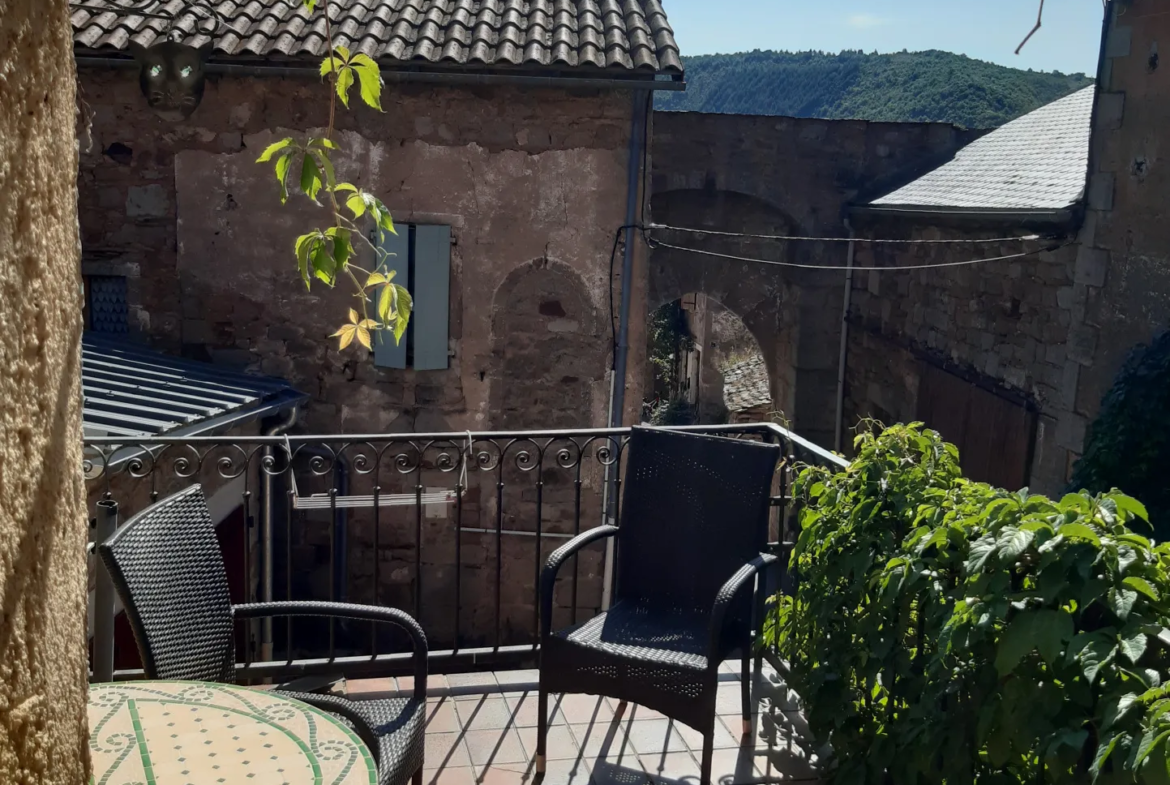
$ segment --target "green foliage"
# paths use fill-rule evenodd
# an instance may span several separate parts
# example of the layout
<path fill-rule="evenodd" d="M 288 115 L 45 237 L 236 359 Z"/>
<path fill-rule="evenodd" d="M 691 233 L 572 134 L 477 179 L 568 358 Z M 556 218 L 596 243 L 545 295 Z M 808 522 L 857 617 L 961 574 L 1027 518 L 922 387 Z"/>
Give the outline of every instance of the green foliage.
<path fill-rule="evenodd" d="M 1092 83 L 1084 74 L 1069 75 L 1018 70 L 939 51 L 879 55 L 853 51 L 839 53 L 754 51 L 749 53 L 685 57 L 688 85 L 687 92 L 661 94 L 656 100 L 656 109 L 789 116 L 807 118 L 947 122 L 971 128 L 993 128 Z"/>
<path fill-rule="evenodd" d="M 655 426 L 681 426 L 697 424 L 698 418 L 694 407 L 684 400 L 678 398 L 665 401 L 651 412 L 651 424 Z"/>
<path fill-rule="evenodd" d="M 1167 742 L 1170 727 L 1170 545 L 1152 543 L 1128 527 L 1145 521 L 1143 505 L 1115 491 L 1101 495 L 1071 494 L 1058 501 L 1020 491 L 1014 494 L 962 478 L 956 449 L 917 423 L 857 437 L 857 458 L 844 473 L 807 467 L 793 487 L 804 504 L 792 565 L 801 578 L 796 596 L 773 601 L 764 636 L 792 666 L 790 681 L 804 702 L 813 734 L 833 747 L 833 783 L 964 783 L 1170 783 Z"/>
<path fill-rule="evenodd" d="M 1157 338 L 1149 347 L 1138 347 L 1128 358 L 1111 389 L 1103 399 L 1098 417 L 1090 429 L 1084 454 L 1075 469 L 1071 488 L 1096 492 L 1115 487 L 1140 500 L 1151 510 L 1151 522 L 1159 540 L 1170 540 L 1170 458 L 1170 332 Z"/>
<path fill-rule="evenodd" d="M 272 163 L 283 203 L 289 201 L 289 178 L 295 163 L 300 160 L 299 186 L 302 193 L 319 206 L 323 195 L 333 225 L 325 229 L 314 229 L 296 239 L 294 249 L 300 276 L 308 289 L 314 278 L 332 288 L 343 275 L 351 282 L 362 312 L 350 308 L 348 321 L 331 336 L 338 338 L 340 350 L 355 342 L 371 350 L 371 333 L 388 329 L 399 343 L 407 328 L 413 305 L 409 291 L 392 281 L 394 272 L 386 270 L 384 252 L 366 236 L 356 221 L 367 220 L 381 238 L 396 231 L 389 209 L 375 196 L 349 183 L 337 183 L 330 152 L 340 149 L 332 139 L 337 99 L 348 109 L 350 91 L 356 80 L 363 103 L 380 112 L 383 81 L 377 63 L 366 55 L 332 44 L 331 1 L 322 0 L 329 52 L 320 65 L 320 75 L 331 83 L 329 125 L 324 137 L 307 139 L 303 145 L 290 136 L 268 146 L 256 162 Z M 357 267 L 355 241 L 366 243 L 376 258 L 373 271 Z M 378 319 L 370 318 L 367 308 L 373 294 Z M 310 16 L 314 13 L 318 0 L 302 0 Z M 363 285 L 351 267 L 367 275 Z M 344 213 L 341 202 L 352 215 L 352 219 Z"/>
<path fill-rule="evenodd" d="M 681 354 L 693 348 L 694 341 L 680 301 L 675 301 L 659 307 L 651 315 L 648 328 L 649 338 L 649 349 L 648 358 L 654 369 L 656 379 L 662 382 L 668 391 L 667 395 L 671 398 L 677 397 L 680 383 L 679 373 L 680 358 Z"/>

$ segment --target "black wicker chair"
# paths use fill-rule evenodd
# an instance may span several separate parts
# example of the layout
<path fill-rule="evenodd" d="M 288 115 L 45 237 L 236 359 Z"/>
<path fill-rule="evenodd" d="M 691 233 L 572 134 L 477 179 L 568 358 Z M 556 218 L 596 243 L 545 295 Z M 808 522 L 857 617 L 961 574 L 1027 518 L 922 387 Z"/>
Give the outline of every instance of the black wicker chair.
<path fill-rule="evenodd" d="M 201 486 L 194 485 L 141 511 L 97 549 L 124 606 L 148 678 L 229 682 L 235 681 L 234 620 L 282 616 L 321 616 L 391 623 L 405 630 L 414 643 L 414 697 L 355 702 L 338 696 L 291 691 L 283 693 L 342 718 L 369 747 L 377 765 L 379 785 L 403 785 L 413 778 L 415 785 L 422 784 L 428 648 L 422 629 L 412 617 L 397 609 L 324 602 L 276 602 L 231 606 L 225 567 Z"/>
<path fill-rule="evenodd" d="M 771 482 L 782 451 L 777 446 L 636 427 L 630 439 L 620 527 L 602 526 L 582 534 L 550 555 L 542 576 L 541 599 L 542 636 L 537 753 L 537 772 L 545 770 L 548 693 L 582 693 L 608 696 L 650 708 L 705 734 L 700 782 L 710 783 L 719 665 L 738 649 L 743 660 L 742 703 L 745 735 L 750 733 L 754 593 L 745 590 L 775 557 L 765 554 Z M 600 616 L 566 629 L 552 631 L 553 595 L 558 569 L 581 548 L 609 536 L 616 536 L 615 583 L 612 607 Z"/>

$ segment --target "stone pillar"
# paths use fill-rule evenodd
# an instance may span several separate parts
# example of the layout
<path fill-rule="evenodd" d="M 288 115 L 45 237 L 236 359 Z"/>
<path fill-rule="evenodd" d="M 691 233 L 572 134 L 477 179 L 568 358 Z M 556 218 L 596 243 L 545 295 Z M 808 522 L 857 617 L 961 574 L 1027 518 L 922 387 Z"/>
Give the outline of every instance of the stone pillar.
<path fill-rule="evenodd" d="M 65 0 L 0 0 L 0 225 L 0 408 L 0 782 L 82 784 L 89 778 L 86 712 L 86 523 L 81 459 L 80 366 L 81 306 L 76 182 L 77 168 L 75 73 L 68 8 Z"/>

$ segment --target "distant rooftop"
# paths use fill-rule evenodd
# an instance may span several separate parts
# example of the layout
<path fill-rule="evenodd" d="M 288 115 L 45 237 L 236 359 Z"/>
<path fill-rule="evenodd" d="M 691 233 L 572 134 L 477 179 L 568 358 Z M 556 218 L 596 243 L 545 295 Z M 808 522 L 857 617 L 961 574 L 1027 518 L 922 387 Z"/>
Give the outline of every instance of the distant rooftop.
<path fill-rule="evenodd" d="M 185 436 L 220 432 L 233 425 L 271 415 L 302 402 L 308 398 L 281 379 L 250 375 L 212 364 L 173 357 L 123 340 L 86 333 L 82 343 L 83 429 L 85 437 L 143 437 L 159 435 Z"/>
<path fill-rule="evenodd" d="M 734 413 L 748 410 L 771 403 L 768 373 L 763 356 L 758 355 L 725 368 L 723 373 L 724 383 L 724 403 L 729 412 Z"/>
<path fill-rule="evenodd" d="M 585 70 L 681 75 L 684 69 L 674 35 L 660 0 L 332 0 L 334 43 L 391 65 L 421 66 L 430 64 L 474 69 L 516 67 L 546 71 Z M 164 14 L 175 13 L 174 29 L 186 44 L 198 47 L 210 42 L 216 57 L 281 59 L 323 56 L 326 48 L 324 13 L 308 14 L 300 0 L 226 0 L 213 4 L 224 23 L 211 37 L 181 2 L 168 2 Z M 71 15 L 76 47 L 91 50 L 127 50 L 131 41 L 146 47 L 166 39 L 168 21 L 127 13 L 104 12 L 78 8 Z"/>
<path fill-rule="evenodd" d="M 1087 174 L 1091 121 L 1095 89 L 1092 85 L 1010 122 L 965 147 L 948 163 L 903 187 L 870 203 L 871 207 L 915 209 L 925 212 L 998 211 L 1041 211 L 1066 209 L 1080 201 L 1084 193 Z"/>

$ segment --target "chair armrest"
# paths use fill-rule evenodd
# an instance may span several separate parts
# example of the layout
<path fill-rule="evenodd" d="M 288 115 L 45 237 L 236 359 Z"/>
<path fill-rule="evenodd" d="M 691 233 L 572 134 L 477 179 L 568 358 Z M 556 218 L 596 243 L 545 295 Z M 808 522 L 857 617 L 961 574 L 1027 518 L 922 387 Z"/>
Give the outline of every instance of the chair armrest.
<path fill-rule="evenodd" d="M 711 618 L 709 650 L 709 663 L 715 668 L 721 641 L 727 611 L 736 595 L 755 578 L 759 572 L 780 561 L 779 557 L 769 554 L 761 554 L 738 570 L 719 590 L 712 611 Z M 745 651 L 744 656 L 750 656 Z"/>
<path fill-rule="evenodd" d="M 252 619 L 279 616 L 311 616 L 350 619 L 394 624 L 407 632 L 412 642 L 415 677 L 415 697 L 425 700 L 428 665 L 428 644 L 422 628 L 413 617 L 403 611 L 393 608 L 343 603 L 307 601 L 282 601 L 276 602 L 243 604 L 232 606 L 233 617 L 237 619 Z"/>
<path fill-rule="evenodd" d="M 564 563 L 581 549 L 598 540 L 618 534 L 618 527 L 603 525 L 582 533 L 555 551 L 550 555 L 542 572 L 540 600 L 541 604 L 541 636 L 542 640 L 551 633 L 553 595 L 557 574 Z"/>

